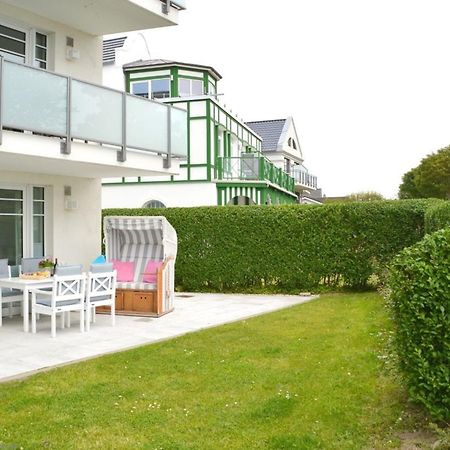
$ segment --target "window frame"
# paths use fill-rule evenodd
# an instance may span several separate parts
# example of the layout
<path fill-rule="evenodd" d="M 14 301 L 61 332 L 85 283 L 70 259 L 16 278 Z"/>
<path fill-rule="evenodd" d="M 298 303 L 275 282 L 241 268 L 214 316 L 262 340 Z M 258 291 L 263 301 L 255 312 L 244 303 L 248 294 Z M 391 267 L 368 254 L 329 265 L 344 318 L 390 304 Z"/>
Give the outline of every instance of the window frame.
<path fill-rule="evenodd" d="M 204 79 L 200 78 L 195 78 L 180 76 L 178 79 L 178 96 L 183 98 L 186 97 L 198 96 L 205 95 Z M 189 83 L 189 92 L 186 96 L 186 94 L 182 95 L 180 87 L 181 87 L 181 83 L 182 79 L 184 81 L 188 81 Z M 201 93 L 199 94 L 194 94 L 193 91 L 193 83 L 195 82 L 200 82 L 201 86 Z"/>
<path fill-rule="evenodd" d="M 0 15 L 0 25 L 20 32 L 25 34 L 25 41 L 2 34 L 7 38 L 15 40 L 19 42 L 24 42 L 25 46 L 25 51 L 23 55 L 11 51 L 3 50 L 4 53 L 11 54 L 19 57 L 23 57 L 24 61 L 19 63 L 41 68 L 48 71 L 52 62 L 50 59 L 50 54 L 52 46 L 51 37 L 51 33 L 42 29 L 39 29 L 22 24 L 11 20 Z M 36 57 L 36 46 L 45 49 L 46 55 L 46 60 Z M 37 43 L 36 34 L 38 33 L 46 37 L 46 48 Z M 46 67 L 41 67 L 40 63 L 44 63 Z M 40 64 L 36 65 L 36 60 Z"/>

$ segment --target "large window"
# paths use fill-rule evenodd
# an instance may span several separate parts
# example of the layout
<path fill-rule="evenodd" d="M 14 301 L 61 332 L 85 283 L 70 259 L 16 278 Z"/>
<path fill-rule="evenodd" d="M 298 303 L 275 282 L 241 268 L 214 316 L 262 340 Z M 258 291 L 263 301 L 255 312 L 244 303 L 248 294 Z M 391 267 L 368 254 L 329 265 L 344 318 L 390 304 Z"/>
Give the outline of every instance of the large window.
<path fill-rule="evenodd" d="M 1 231 L 0 236 L 0 258 L 7 258 L 10 265 L 18 265 L 23 254 L 23 241 L 24 235 L 23 231 L 24 217 L 24 200 L 25 192 L 21 189 L 4 189 L 0 188 L 0 227 Z"/>
<path fill-rule="evenodd" d="M 30 64 L 41 68 L 46 69 L 48 64 L 48 36 L 35 30 L 25 29 L 0 23 L 0 55 L 10 61 Z"/>
<path fill-rule="evenodd" d="M 25 186 L 21 187 L 5 186 L 0 186 L 0 259 L 7 258 L 10 265 L 18 265 L 23 256 L 34 257 L 43 257 L 45 254 L 45 244 L 44 240 L 45 232 L 45 196 L 43 187 L 39 187 Z"/>
<path fill-rule="evenodd" d="M 202 95 L 204 94 L 203 84 L 203 80 L 195 79 L 179 78 L 179 96 L 182 97 Z"/>
<path fill-rule="evenodd" d="M 170 80 L 167 78 L 163 79 L 158 79 L 145 81 L 133 82 L 131 86 L 131 92 L 132 94 L 146 98 L 158 99 L 159 98 L 166 98 L 170 97 Z"/>

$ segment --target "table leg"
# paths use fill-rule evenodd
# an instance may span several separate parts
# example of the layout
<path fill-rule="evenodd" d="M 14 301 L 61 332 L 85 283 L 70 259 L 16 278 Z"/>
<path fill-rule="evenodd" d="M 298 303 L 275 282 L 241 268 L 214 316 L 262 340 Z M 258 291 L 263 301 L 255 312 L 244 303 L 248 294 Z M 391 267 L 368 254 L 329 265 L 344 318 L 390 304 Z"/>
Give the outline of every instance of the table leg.
<path fill-rule="evenodd" d="M 27 287 L 25 287 L 23 291 L 23 328 L 24 332 L 29 332 L 29 291 Z"/>

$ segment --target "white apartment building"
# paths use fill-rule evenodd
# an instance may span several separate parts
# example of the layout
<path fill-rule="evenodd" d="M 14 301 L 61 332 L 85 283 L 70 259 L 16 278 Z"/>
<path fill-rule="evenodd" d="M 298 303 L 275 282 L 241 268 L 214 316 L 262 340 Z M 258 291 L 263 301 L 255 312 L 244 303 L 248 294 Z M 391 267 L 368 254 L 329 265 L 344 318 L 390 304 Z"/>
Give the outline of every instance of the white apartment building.
<path fill-rule="evenodd" d="M 88 2 L 63 0 L 0 0 L 0 258 L 8 258 L 10 265 L 19 263 L 21 257 L 51 257 L 65 263 L 82 263 L 86 266 L 101 251 L 101 179 L 110 177 L 172 175 L 179 172 L 179 158 L 187 155 L 187 111 L 102 86 L 102 35 L 178 24 L 179 11 L 185 7 L 184 0 L 92 0 Z"/>

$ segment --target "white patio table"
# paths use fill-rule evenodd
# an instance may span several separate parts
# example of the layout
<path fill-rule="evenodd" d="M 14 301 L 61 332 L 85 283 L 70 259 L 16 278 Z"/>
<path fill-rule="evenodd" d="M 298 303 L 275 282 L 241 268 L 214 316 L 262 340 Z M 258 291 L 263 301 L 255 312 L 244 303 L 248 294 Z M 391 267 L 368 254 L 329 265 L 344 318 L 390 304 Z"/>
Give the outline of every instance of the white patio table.
<path fill-rule="evenodd" d="M 29 289 L 32 287 L 38 287 L 43 288 L 52 287 L 53 283 L 52 278 L 38 279 L 25 279 L 17 277 L 13 277 L 9 278 L 0 278 L 0 288 L 10 288 L 19 290 L 23 291 L 23 328 L 24 332 L 29 332 Z"/>

